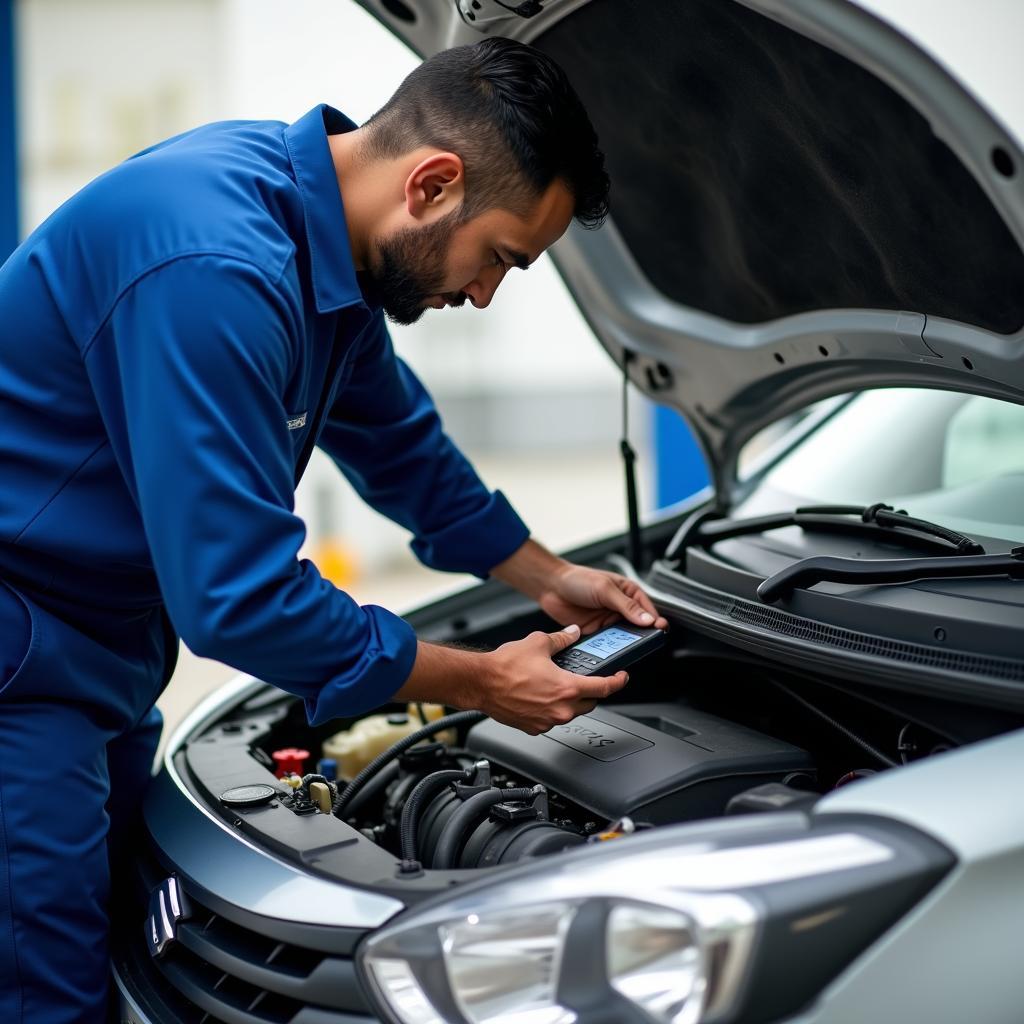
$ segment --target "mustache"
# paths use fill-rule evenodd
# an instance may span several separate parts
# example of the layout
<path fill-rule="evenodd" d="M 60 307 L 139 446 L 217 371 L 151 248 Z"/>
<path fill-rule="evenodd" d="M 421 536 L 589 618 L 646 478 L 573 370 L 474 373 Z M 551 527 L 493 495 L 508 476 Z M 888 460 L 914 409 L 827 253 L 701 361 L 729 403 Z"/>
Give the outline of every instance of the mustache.
<path fill-rule="evenodd" d="M 462 306 L 466 302 L 468 297 L 465 292 L 460 291 L 456 293 L 446 293 L 442 295 L 442 298 L 450 305 L 457 308 Z"/>

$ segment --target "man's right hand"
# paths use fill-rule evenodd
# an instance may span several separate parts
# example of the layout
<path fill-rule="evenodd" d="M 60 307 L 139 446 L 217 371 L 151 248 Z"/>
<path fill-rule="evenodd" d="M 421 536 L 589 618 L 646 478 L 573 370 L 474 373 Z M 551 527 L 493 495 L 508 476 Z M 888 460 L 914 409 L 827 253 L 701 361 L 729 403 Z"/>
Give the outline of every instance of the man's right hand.
<path fill-rule="evenodd" d="M 576 625 L 553 633 L 533 632 L 523 639 L 504 644 L 492 653 L 481 653 L 450 648 L 420 642 L 412 674 L 393 699 L 438 701 L 461 709 L 482 711 L 497 721 L 533 735 L 539 734 L 593 710 L 597 702 L 622 688 L 629 678 L 624 670 L 607 677 L 577 675 L 559 668 L 552 660 L 552 656 L 578 640 L 581 633 Z"/>
<path fill-rule="evenodd" d="M 551 660 L 553 655 L 576 642 L 580 636 L 579 626 L 570 626 L 554 633 L 534 632 L 522 640 L 506 643 L 489 655 L 490 669 L 483 686 L 479 708 L 498 722 L 518 728 L 531 735 L 539 734 L 593 710 L 597 702 L 622 688 L 629 678 L 623 670 L 609 677 L 576 675 L 560 668 Z"/>

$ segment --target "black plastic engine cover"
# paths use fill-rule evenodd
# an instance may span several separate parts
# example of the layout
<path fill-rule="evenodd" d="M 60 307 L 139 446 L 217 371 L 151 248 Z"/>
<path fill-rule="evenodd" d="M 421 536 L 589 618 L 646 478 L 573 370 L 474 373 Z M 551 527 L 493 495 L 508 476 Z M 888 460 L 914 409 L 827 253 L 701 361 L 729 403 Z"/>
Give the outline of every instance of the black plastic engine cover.
<path fill-rule="evenodd" d="M 601 708 L 541 735 L 532 737 L 488 719 L 471 728 L 466 746 L 516 774 L 541 783 L 601 817 L 612 819 L 627 815 L 654 825 L 722 814 L 728 799 L 740 791 L 770 781 L 780 781 L 792 771 L 814 771 L 810 754 L 790 744 L 683 705 L 660 703 L 616 706 L 615 710 Z"/>

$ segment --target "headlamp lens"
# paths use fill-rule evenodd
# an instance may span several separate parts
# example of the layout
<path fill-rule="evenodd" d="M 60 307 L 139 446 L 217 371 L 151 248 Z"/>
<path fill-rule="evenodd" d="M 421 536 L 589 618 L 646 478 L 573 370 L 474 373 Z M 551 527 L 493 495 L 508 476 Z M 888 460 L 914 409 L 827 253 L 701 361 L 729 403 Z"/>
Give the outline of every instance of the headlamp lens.
<path fill-rule="evenodd" d="M 445 964 L 451 989 L 462 1013 L 473 1024 L 573 1024 L 577 1015 L 557 1003 L 556 993 L 564 941 L 576 909 L 566 902 L 489 914 L 485 921 L 474 915 L 439 928 Z"/>
<path fill-rule="evenodd" d="M 656 1024 L 691 1024 L 699 1019 L 703 1008 L 707 982 L 704 959 L 689 918 L 680 912 L 648 906 L 627 904 L 614 907 L 609 915 L 606 934 L 606 961 L 609 981 L 618 992 L 643 1010 Z"/>

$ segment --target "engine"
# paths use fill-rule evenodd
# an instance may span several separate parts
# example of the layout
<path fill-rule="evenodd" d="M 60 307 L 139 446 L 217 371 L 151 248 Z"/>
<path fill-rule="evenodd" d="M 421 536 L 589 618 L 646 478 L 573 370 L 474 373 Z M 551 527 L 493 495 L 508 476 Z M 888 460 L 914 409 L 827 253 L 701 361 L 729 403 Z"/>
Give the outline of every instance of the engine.
<path fill-rule="evenodd" d="M 731 800 L 766 784 L 785 785 L 794 793 L 814 780 L 814 762 L 806 750 L 683 704 L 653 703 L 602 708 L 534 738 L 488 719 L 474 721 L 462 746 L 422 739 L 370 763 L 339 795 L 333 812 L 400 857 L 403 871 L 411 876 L 425 869 L 478 868 L 505 864 L 643 828 L 722 814 Z"/>

